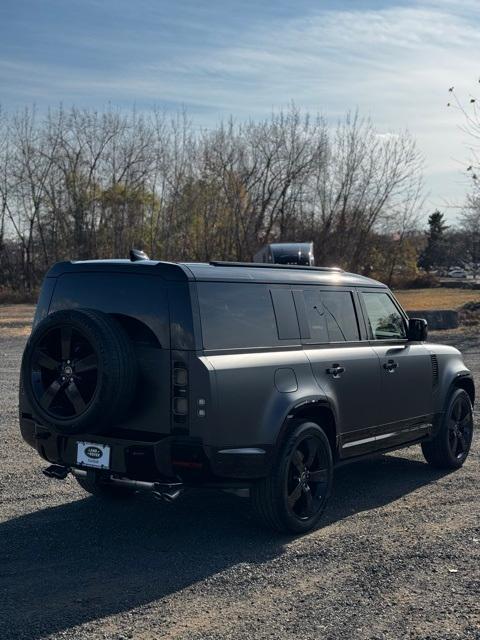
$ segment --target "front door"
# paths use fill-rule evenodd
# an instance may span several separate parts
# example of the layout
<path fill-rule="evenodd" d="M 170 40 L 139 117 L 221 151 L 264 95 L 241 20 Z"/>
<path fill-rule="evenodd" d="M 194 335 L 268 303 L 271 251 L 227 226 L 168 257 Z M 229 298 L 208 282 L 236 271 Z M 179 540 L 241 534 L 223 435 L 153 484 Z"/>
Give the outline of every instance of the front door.
<path fill-rule="evenodd" d="M 379 359 L 381 382 L 381 392 L 379 398 L 380 419 L 385 428 L 385 440 L 389 433 L 393 433 L 392 438 L 398 440 L 407 439 L 415 439 L 422 434 L 416 432 L 426 428 L 433 414 L 432 369 L 430 354 L 422 343 L 407 342 L 407 332 L 405 319 L 387 291 L 364 290 L 360 293 L 372 345 Z M 405 434 L 399 435 L 400 430 L 405 430 Z"/>

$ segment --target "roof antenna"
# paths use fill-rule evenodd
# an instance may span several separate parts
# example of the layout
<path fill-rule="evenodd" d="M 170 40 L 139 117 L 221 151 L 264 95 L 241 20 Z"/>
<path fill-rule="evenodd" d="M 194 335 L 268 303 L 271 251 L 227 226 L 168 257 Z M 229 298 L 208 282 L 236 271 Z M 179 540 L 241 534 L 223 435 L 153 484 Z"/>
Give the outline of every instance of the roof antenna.
<path fill-rule="evenodd" d="M 149 260 L 149 257 L 144 251 L 137 249 L 134 248 L 130 250 L 129 258 L 130 256 L 130 261 L 134 262 L 139 261 L 145 260 Z"/>

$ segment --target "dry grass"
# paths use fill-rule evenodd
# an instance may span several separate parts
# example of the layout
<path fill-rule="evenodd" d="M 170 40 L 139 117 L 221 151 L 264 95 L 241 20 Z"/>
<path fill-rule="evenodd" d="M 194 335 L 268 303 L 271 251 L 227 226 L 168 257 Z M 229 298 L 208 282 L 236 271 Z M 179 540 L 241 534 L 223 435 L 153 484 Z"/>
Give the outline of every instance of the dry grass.
<path fill-rule="evenodd" d="M 15 304 L 13 305 L 0 305 L 0 335 L 3 337 L 16 337 L 25 336 L 30 333 L 35 306 L 30 304 Z"/>
<path fill-rule="evenodd" d="M 400 290 L 394 292 L 402 306 L 407 310 L 451 309 L 457 309 L 461 307 L 466 303 L 471 301 L 480 302 L 480 290 L 437 288 L 432 289 Z"/>
<path fill-rule="evenodd" d="M 395 295 L 406 310 L 451 309 L 456 309 L 471 301 L 480 302 L 480 290 L 435 288 L 431 289 L 403 290 L 395 291 Z M 0 304 L 0 335 L 6 337 L 16 337 L 29 335 L 35 307 L 31 304 Z"/>
<path fill-rule="evenodd" d="M 34 290 L 29 292 L 21 291 L 14 291 L 0 287 L 0 306 L 6 305 L 23 304 L 31 304 L 35 303 L 38 298 L 39 292 L 38 290 Z"/>

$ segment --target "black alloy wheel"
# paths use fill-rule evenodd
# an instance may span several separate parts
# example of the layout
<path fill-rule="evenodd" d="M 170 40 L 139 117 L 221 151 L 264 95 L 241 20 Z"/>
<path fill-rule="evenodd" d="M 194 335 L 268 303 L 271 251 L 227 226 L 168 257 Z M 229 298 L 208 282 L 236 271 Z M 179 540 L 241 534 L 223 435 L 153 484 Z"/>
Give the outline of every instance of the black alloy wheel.
<path fill-rule="evenodd" d="M 444 469 L 457 469 L 463 465 L 469 453 L 473 437 L 474 422 L 473 417 L 473 410 L 470 397 L 464 389 L 457 388 L 452 391 L 449 397 L 440 427 L 434 438 L 422 444 L 422 449 L 424 456 L 428 463 L 437 468 Z"/>
<path fill-rule="evenodd" d="M 473 433 L 473 418 L 470 400 L 466 393 L 457 395 L 451 405 L 448 420 L 448 440 L 451 454 L 456 459 L 461 460 L 465 458 L 469 451 L 471 444 Z"/>
<path fill-rule="evenodd" d="M 85 411 L 93 399 L 97 385 L 98 369 L 98 358 L 93 346 L 85 335 L 77 328 L 73 328 L 67 324 L 49 331 L 37 344 L 32 355 L 31 384 L 35 397 L 41 407 L 54 419 L 60 419 L 78 417 Z"/>
<path fill-rule="evenodd" d="M 27 343 L 22 361 L 21 394 L 25 394 L 26 406 L 38 423 L 61 434 L 98 433 L 125 419 L 136 392 L 137 378 L 137 364 L 135 350 L 122 325 L 114 318 L 100 311 L 85 309 L 58 310 L 50 314 L 35 327 Z"/>
<path fill-rule="evenodd" d="M 320 519 L 330 495 L 333 477 L 333 461 L 330 443 L 323 429 L 315 423 L 307 421 L 293 420 L 288 426 L 289 430 L 281 446 L 269 475 L 256 482 L 251 489 L 252 506 L 260 520 L 266 525 L 279 531 L 294 533 L 304 533 L 314 528 Z"/>
<path fill-rule="evenodd" d="M 291 455 L 288 472 L 286 479 L 286 495 L 288 507 L 292 515 L 302 520 L 308 520 L 322 507 L 322 503 L 328 489 L 329 479 L 328 461 L 322 439 L 315 435 L 307 435 L 299 441 Z"/>

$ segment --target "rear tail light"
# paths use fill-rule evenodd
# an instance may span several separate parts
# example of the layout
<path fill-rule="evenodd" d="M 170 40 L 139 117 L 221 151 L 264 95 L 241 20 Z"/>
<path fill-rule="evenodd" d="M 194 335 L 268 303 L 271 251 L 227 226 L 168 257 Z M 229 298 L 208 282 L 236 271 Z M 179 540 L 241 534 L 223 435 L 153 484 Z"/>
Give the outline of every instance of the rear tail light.
<path fill-rule="evenodd" d="M 179 397 L 174 397 L 174 413 L 177 415 L 187 415 L 188 413 L 188 403 L 187 398 Z"/>
<path fill-rule="evenodd" d="M 173 413 L 181 419 L 188 415 L 188 369 L 181 363 L 175 362 L 173 369 Z"/>
<path fill-rule="evenodd" d="M 174 385 L 180 387 L 187 387 L 188 383 L 188 372 L 186 368 L 177 366 L 174 369 Z"/>

